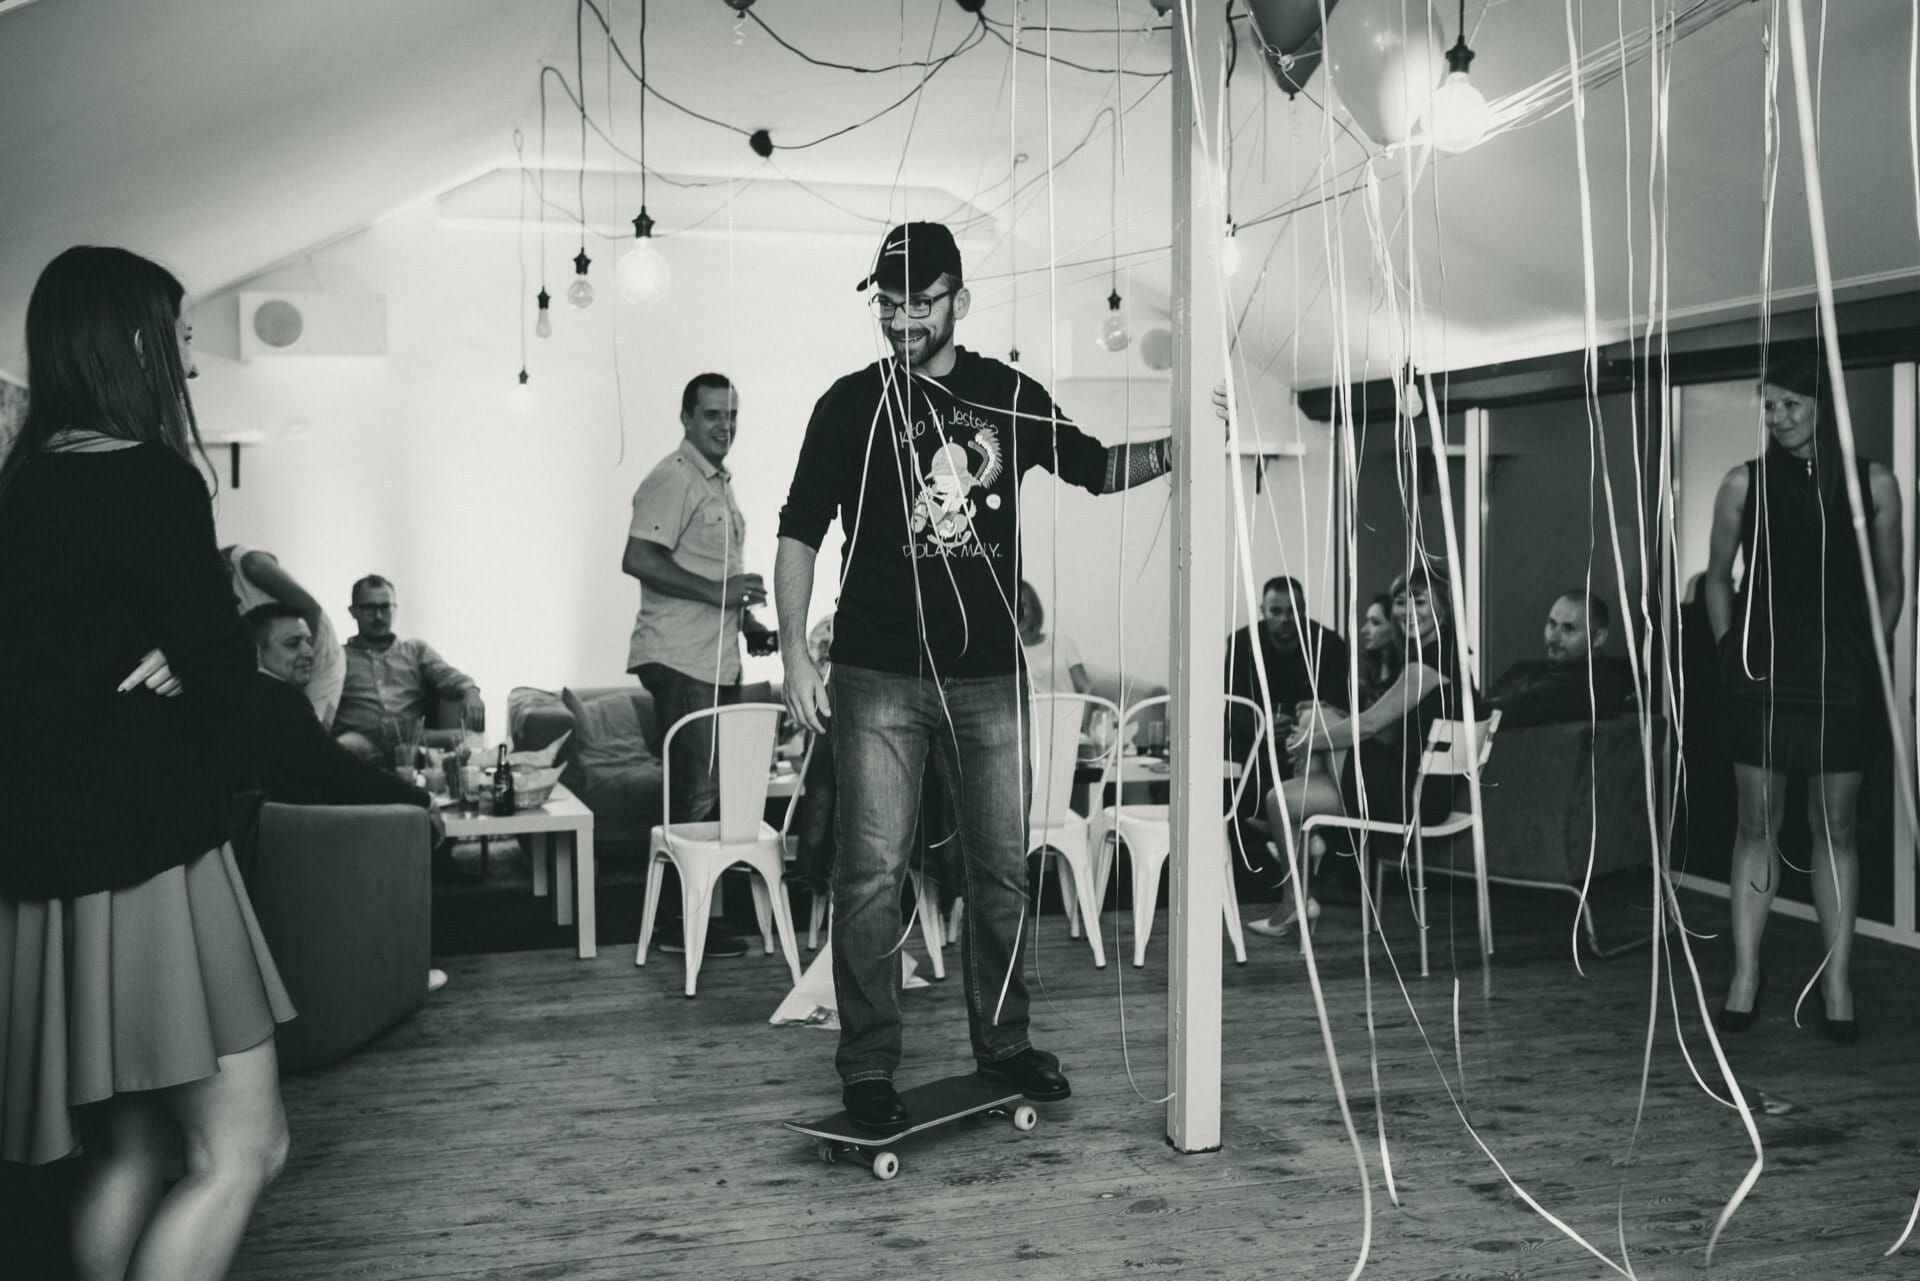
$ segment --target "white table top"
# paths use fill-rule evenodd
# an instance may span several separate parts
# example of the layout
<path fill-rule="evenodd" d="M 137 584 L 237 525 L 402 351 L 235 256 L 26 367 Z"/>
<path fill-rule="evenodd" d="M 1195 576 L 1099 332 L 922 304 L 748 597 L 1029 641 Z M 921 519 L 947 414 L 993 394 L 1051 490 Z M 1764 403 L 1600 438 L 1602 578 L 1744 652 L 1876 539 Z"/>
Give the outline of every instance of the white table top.
<path fill-rule="evenodd" d="M 446 807 L 439 810 L 449 836 L 465 838 L 565 830 L 592 829 L 593 813 L 563 785 L 556 785 L 548 800 L 541 806 L 520 811 L 510 816 L 469 813 L 456 808 Z"/>

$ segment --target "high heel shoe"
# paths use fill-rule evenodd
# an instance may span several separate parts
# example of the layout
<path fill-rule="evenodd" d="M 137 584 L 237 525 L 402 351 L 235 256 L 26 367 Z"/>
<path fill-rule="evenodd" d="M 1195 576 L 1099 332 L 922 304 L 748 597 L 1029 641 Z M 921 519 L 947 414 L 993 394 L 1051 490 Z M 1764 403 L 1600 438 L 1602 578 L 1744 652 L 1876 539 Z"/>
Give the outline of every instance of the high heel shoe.
<path fill-rule="evenodd" d="M 1296 914 L 1290 913 L 1284 919 L 1276 920 L 1272 917 L 1248 921 L 1245 927 L 1250 931 L 1269 938 L 1285 938 L 1291 936 L 1299 924 Z M 1309 896 L 1307 903 L 1307 927 L 1310 935 L 1321 914 L 1319 903 Z"/>
<path fill-rule="evenodd" d="M 1822 1031 L 1828 1040 L 1837 1044 L 1850 1045 L 1858 1042 L 1860 1033 L 1858 1019 L 1854 1018 L 1842 1020 L 1833 1018 L 1826 1014 L 1826 1002 L 1822 994 Z"/>
<path fill-rule="evenodd" d="M 1723 1004 L 1716 1018 L 1716 1024 L 1721 1031 L 1731 1033 L 1740 1033 L 1749 1030 L 1753 1023 L 1758 1004 L 1766 988 L 1766 976 L 1763 968 L 1759 973 L 1752 1005 L 1748 1010 L 1740 1011 L 1732 1010 Z"/>

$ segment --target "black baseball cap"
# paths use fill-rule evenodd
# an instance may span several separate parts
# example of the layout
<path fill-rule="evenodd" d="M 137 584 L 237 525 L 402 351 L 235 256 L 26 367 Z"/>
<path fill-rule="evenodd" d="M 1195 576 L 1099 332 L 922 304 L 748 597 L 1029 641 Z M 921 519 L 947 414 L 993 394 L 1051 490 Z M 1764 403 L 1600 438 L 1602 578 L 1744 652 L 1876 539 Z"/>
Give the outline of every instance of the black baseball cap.
<path fill-rule="evenodd" d="M 937 222 L 911 222 L 894 226 L 882 241 L 869 274 L 855 285 L 858 291 L 875 284 L 912 292 L 923 290 L 947 272 L 961 278 L 962 267 L 960 254 L 949 228 Z"/>

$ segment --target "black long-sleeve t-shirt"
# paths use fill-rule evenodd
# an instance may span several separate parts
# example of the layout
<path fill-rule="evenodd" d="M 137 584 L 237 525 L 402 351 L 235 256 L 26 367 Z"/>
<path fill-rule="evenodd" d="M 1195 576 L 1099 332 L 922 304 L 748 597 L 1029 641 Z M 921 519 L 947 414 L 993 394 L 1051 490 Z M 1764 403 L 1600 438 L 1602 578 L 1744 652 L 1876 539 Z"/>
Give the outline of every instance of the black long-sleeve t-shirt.
<path fill-rule="evenodd" d="M 257 672 L 229 747 L 229 774 L 234 789 L 260 791 L 266 800 L 295 805 L 353 805 L 406 804 L 428 809 L 432 803 L 429 792 L 404 781 L 393 771 L 367 762 L 342 746 L 316 717 L 304 692 L 264 672 Z"/>
<path fill-rule="evenodd" d="M 1022 653 L 1013 619 L 1020 565 L 1018 502 L 1022 475 L 1036 465 L 1094 494 L 1105 488 L 1107 448 L 1062 416 L 1041 385 L 1003 363 L 957 347 L 955 365 L 944 377 L 910 374 L 888 359 L 836 381 L 813 410 L 778 532 L 818 550 L 836 514 L 844 532 L 844 580 L 836 611 L 832 661 L 893 673 L 939 677 L 999 676 L 1018 671 Z"/>
<path fill-rule="evenodd" d="M 224 844 L 228 826 L 220 740 L 244 699 L 257 662 L 216 543 L 208 488 L 194 466 L 160 443 L 112 451 L 40 453 L 21 468 L 0 500 L 0 896 L 50 900 L 127 887 Z M 164 697 L 141 686 L 121 694 L 117 687 L 154 647 L 163 650 L 183 688 L 180 697 Z"/>

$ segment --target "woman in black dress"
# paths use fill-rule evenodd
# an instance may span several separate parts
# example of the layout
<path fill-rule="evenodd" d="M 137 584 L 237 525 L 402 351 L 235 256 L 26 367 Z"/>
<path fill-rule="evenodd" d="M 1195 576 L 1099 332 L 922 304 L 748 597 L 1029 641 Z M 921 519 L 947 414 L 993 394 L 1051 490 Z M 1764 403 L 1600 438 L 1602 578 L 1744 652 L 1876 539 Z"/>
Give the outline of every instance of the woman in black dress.
<path fill-rule="evenodd" d="M 249 905 L 227 839 L 227 802 L 219 764 L 221 726 L 241 708 L 256 662 L 217 547 L 207 484 L 191 460 L 199 439 L 185 385 L 193 369 L 181 285 L 164 269 L 124 250 L 84 247 L 65 251 L 44 270 L 29 301 L 26 330 L 31 389 L 27 418 L 0 470 L 0 850 L 0 1159 L 41 1165 L 83 1148 L 71 1234 L 77 1278 L 222 1277 L 261 1192 L 281 1167 L 287 1143 L 274 1050 L 274 1027 L 294 1014 Z"/>
<path fill-rule="evenodd" d="M 1761 392 L 1769 444 L 1764 454 L 1729 471 L 1717 494 L 1705 591 L 1720 667 L 1719 703 L 1723 746 L 1733 763 L 1738 800 L 1730 884 L 1734 970 L 1718 1022 L 1723 1031 L 1750 1027 L 1762 983 L 1758 948 L 1779 880 L 1777 848 L 1789 771 L 1808 775 L 1814 899 L 1828 954 L 1823 980 L 1824 1031 L 1835 1042 L 1852 1042 L 1859 1035 L 1850 983 L 1850 959 L 1858 894 L 1857 802 L 1881 694 L 1874 644 L 1888 644 L 1902 604 L 1899 490 L 1887 466 L 1860 459 L 1859 481 L 1886 637 L 1874 635 L 1825 368 L 1815 361 L 1768 370 Z M 1743 568 L 1738 585 L 1733 578 L 1737 555 Z"/>

